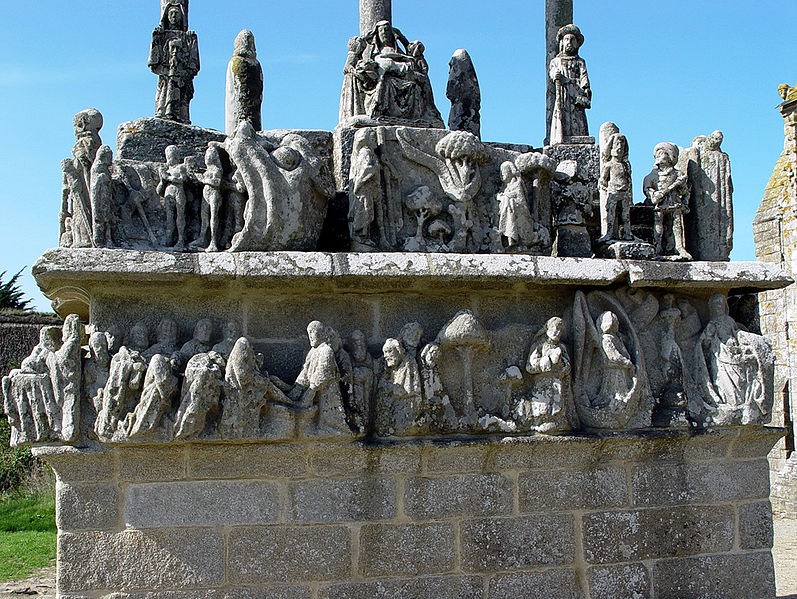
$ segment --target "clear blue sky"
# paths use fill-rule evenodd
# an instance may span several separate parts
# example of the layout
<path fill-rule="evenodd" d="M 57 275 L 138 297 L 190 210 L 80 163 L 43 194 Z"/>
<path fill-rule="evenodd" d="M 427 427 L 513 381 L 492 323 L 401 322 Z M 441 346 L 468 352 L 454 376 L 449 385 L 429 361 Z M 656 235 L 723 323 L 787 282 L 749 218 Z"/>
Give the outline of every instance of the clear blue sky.
<path fill-rule="evenodd" d="M 734 260 L 754 260 L 751 222 L 783 142 L 782 120 L 776 111 L 778 83 L 797 83 L 797 47 L 794 43 L 797 8 L 796 0 L 670 0 L 662 3 L 649 0 L 575 0 L 575 20 L 587 38 L 581 54 L 587 60 L 595 99 L 588 118 L 593 132 L 606 120 L 616 121 L 629 139 L 637 202 L 642 178 L 651 168 L 653 145 L 664 140 L 687 146 L 694 136 L 722 128 L 734 175 L 736 224 Z M 28 270 L 44 249 L 57 245 L 61 158 L 68 157 L 73 143 L 71 117 L 82 108 L 97 107 L 104 115 L 103 141 L 115 148 L 115 130 L 120 123 L 153 114 L 156 79 L 146 66 L 151 33 L 159 18 L 159 0 L 41 0 L 34 4 L 2 0 L 0 47 L 0 104 L 5 142 L 0 153 L 0 272 L 28 267 L 22 287 L 42 310 L 50 304 L 39 292 Z M 241 28 L 253 29 L 266 79 L 263 128 L 334 128 L 348 37 L 358 32 L 358 0 L 191 0 L 190 26 L 198 32 L 202 65 L 192 106 L 192 121 L 199 126 L 224 128 L 224 79 L 234 37 Z M 544 136 L 544 0 L 394 0 L 394 23 L 410 38 L 424 41 L 438 107 L 446 118 L 450 106 L 444 95 L 449 59 L 455 49 L 465 47 L 473 58 L 483 91 L 482 128 L 484 140 L 540 144 Z"/>

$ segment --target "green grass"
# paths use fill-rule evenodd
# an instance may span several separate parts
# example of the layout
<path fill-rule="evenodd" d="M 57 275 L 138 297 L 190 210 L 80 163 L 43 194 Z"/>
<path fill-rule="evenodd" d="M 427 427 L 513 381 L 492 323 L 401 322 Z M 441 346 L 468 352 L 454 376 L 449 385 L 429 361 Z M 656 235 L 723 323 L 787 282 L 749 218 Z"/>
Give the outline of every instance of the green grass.
<path fill-rule="evenodd" d="M 24 579 L 37 570 L 51 565 L 56 556 L 56 536 L 54 494 L 50 488 L 34 492 L 22 493 L 9 496 L 0 500 L 0 581 Z"/>

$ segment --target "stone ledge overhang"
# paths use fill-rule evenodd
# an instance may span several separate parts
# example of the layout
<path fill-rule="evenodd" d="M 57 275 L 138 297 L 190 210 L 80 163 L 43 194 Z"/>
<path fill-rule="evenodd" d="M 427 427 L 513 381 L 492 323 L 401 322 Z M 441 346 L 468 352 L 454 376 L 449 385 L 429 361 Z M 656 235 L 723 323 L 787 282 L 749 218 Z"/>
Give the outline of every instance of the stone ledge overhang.
<path fill-rule="evenodd" d="M 33 266 L 33 273 L 44 294 L 54 299 L 60 289 L 77 287 L 86 291 L 96 286 L 189 284 L 193 281 L 231 287 L 262 288 L 292 286 L 310 287 L 315 289 L 376 291 L 468 286 L 473 289 L 522 291 L 550 287 L 608 287 L 622 285 L 705 293 L 712 291 L 752 292 L 783 288 L 794 282 L 779 265 L 756 262 L 669 262 L 533 256 L 516 254 L 347 253 L 301 252 L 177 253 L 151 251 L 61 248 L 46 251 Z"/>

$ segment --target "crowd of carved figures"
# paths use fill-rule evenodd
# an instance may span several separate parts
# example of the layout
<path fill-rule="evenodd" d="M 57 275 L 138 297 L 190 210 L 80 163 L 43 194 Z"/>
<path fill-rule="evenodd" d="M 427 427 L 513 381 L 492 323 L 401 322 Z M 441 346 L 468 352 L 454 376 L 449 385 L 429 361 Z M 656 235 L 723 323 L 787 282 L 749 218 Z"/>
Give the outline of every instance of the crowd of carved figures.
<path fill-rule="evenodd" d="M 559 53 L 550 61 L 548 77 L 555 92 L 548 148 L 525 152 L 481 141 L 481 92 L 471 56 L 458 49 L 451 58 L 446 96 L 452 101 L 447 130 L 435 105 L 423 43 L 409 40 L 388 21 L 378 21 L 369 33 L 349 39 L 338 128 L 350 142 L 334 165 L 330 150 L 299 133 L 258 132 L 262 127 L 263 75 L 252 32 L 244 29 L 235 40 L 227 72 L 226 135 L 202 129 L 211 140 L 206 148 L 176 143 L 148 161 L 114 160 L 110 149 L 101 143 L 102 116 L 93 108 L 79 113 L 74 121 L 77 140 L 72 158 L 63 162 L 64 184 L 60 220 L 61 246 L 206 251 L 332 250 L 496 253 L 679 260 L 727 260 L 732 246 L 732 185 L 728 156 L 720 150 L 721 132 L 696 138 L 689 149 L 667 142 L 654 147 L 654 169 L 644 180 L 640 203 L 634 204 L 628 140 L 612 122 L 601 127 L 598 164 L 587 159 L 596 141 L 589 134 L 586 113 L 592 98 L 586 63 L 578 52 L 586 40 L 577 26 L 570 24 L 558 31 Z M 190 123 L 189 106 L 200 61 L 196 33 L 188 29 L 188 0 L 161 0 L 162 19 L 153 32 L 149 66 L 158 76 L 156 115 L 165 122 Z M 328 217 L 332 197 L 348 198 L 347 224 Z M 325 237 L 340 240 L 334 247 L 318 247 L 325 227 L 332 228 Z M 562 159 L 556 148 L 568 147 L 570 158 Z M 638 226 L 634 218 L 650 219 L 652 226 Z"/>
<path fill-rule="evenodd" d="M 332 326 L 313 320 L 306 329 L 310 348 L 294 382 L 267 373 L 268 357 L 258 353 L 235 321 L 225 323 L 218 338 L 211 319 L 197 321 L 191 338 L 180 343 L 177 323 L 166 316 L 152 332 L 142 320 L 123 335 L 118 330 L 85 332 L 74 314 L 60 327 L 45 327 L 31 355 L 2 381 L 5 411 L 11 422 L 13 444 L 93 439 L 105 442 L 163 442 L 198 439 L 238 439 L 358 436 L 394 437 L 451 434 L 504 434 L 559 433 L 583 430 L 624 430 L 669 426 L 699 428 L 767 422 L 771 411 L 774 355 L 766 338 L 748 332 L 728 315 L 727 298 L 720 293 L 700 302 L 686 297 L 625 288 L 614 291 L 576 292 L 571 310 L 535 327 L 517 324 L 489 331 L 471 311 L 462 311 L 431 336 L 418 322 L 408 323 L 392 337 L 371 346 L 364 333 L 355 329 L 345 340 Z"/>

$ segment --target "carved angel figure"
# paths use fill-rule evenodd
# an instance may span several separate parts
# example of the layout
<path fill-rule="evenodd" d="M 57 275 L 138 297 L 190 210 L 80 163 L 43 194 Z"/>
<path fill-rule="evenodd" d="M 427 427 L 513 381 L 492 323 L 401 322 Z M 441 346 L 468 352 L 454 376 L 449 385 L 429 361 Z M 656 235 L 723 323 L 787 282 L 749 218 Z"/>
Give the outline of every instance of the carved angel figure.
<path fill-rule="evenodd" d="M 644 427 L 650 424 L 652 405 L 644 359 L 638 336 L 627 314 L 617 300 L 603 292 L 593 292 L 586 296 L 580 291 L 576 293 L 573 311 L 574 345 L 574 394 L 576 407 L 581 421 L 586 427 L 619 429 Z"/>
<path fill-rule="evenodd" d="M 714 409 L 711 419 L 717 425 L 762 424 L 767 422 L 771 413 L 773 400 L 773 389 L 774 355 L 768 340 L 764 337 L 744 331 L 728 314 L 727 298 L 718 292 L 709 299 L 710 320 L 700 336 L 695 352 L 695 378 L 703 394 L 705 403 Z"/>

